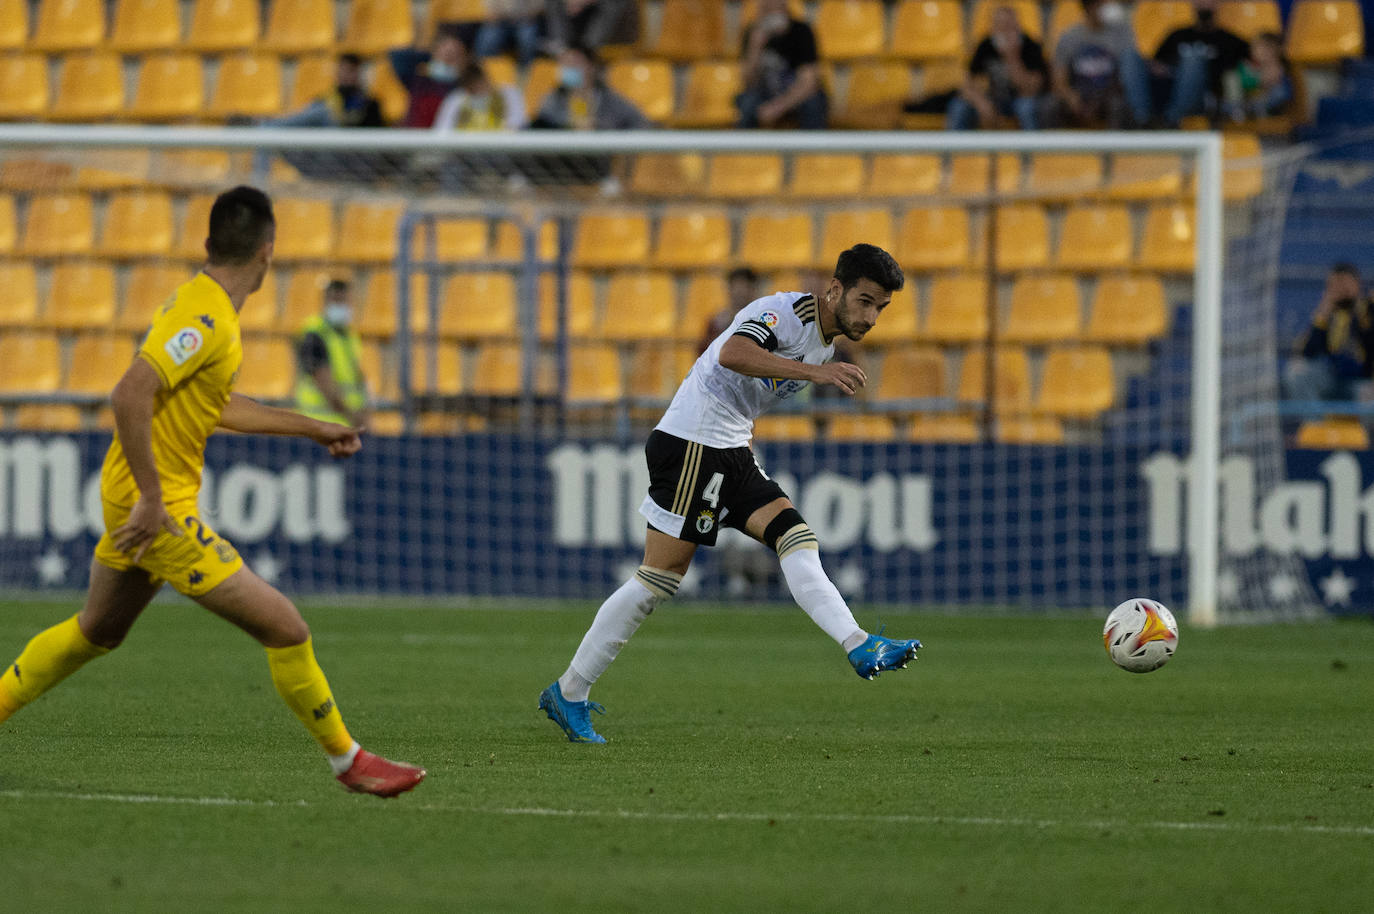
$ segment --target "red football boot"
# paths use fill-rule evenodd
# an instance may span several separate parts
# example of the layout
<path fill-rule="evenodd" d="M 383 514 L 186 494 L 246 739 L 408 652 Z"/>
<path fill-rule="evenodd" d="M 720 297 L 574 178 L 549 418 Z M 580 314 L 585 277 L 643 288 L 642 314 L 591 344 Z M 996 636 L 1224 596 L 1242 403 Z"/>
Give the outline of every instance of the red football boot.
<path fill-rule="evenodd" d="M 348 771 L 337 776 L 337 780 L 351 791 L 387 798 L 394 797 L 413 788 L 421 782 L 427 774 L 424 768 L 392 761 L 360 749 Z"/>

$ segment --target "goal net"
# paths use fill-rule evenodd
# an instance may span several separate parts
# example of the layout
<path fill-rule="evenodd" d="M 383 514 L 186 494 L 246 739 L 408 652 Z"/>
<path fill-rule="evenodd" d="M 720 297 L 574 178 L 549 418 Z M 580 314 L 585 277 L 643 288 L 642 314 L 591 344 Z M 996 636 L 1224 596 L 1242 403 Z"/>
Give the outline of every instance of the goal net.
<path fill-rule="evenodd" d="M 892 251 L 908 279 L 870 336 L 841 355 L 862 365 L 870 383 L 852 400 L 822 389 L 788 401 L 756 427 L 755 450 L 819 535 L 828 569 L 857 605 L 1100 609 L 1142 593 L 1184 609 L 1202 624 L 1263 610 L 1299 615 L 1314 604 L 1297 552 L 1256 534 L 1254 493 L 1284 474 L 1283 443 L 1273 413 L 1276 339 L 1272 317 L 1277 240 L 1292 164 L 1239 150 L 1222 176 L 1222 138 L 1211 134 L 696 133 L 447 135 L 410 131 L 0 128 L 0 213 L 13 229 L 0 268 L 7 296 L 0 308 L 0 584 L 79 587 L 101 518 L 95 477 L 112 425 L 105 397 L 158 304 L 198 267 L 213 194 L 242 182 L 271 192 L 278 220 L 274 271 L 240 316 L 246 357 L 238 389 L 271 402 L 291 403 L 299 334 L 332 279 L 349 281 L 372 408 L 368 444 L 358 459 L 336 464 L 307 443 L 223 435 L 212 439 L 202 503 L 206 518 L 262 572 L 295 591 L 597 597 L 621 580 L 642 549 L 643 441 L 700 350 L 709 325 L 738 291 L 823 290 L 840 251 L 861 240 Z M 703 552 L 683 591 L 710 598 L 777 599 L 787 595 L 765 550 L 729 530 L 716 550 Z"/>

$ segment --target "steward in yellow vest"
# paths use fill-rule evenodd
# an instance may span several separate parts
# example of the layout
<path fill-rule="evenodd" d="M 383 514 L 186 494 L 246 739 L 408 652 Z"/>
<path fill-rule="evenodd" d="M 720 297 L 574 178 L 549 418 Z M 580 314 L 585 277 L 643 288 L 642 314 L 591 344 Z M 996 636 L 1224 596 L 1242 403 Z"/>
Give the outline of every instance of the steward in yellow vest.
<path fill-rule="evenodd" d="M 348 283 L 336 279 L 327 286 L 324 314 L 312 317 L 302 329 L 297 348 L 299 370 L 295 390 L 297 409 L 309 417 L 356 427 L 366 424 L 368 400 L 365 380 L 361 368 L 361 341 L 352 327 L 352 308 L 348 301 Z"/>

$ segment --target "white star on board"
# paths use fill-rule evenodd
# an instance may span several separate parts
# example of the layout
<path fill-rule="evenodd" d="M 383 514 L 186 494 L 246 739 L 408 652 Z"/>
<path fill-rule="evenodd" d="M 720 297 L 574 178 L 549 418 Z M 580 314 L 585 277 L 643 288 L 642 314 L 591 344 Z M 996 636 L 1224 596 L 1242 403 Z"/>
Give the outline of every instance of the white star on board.
<path fill-rule="evenodd" d="M 1241 589 L 1239 579 L 1234 570 L 1230 568 L 1224 568 L 1218 573 L 1216 584 L 1218 595 L 1223 601 L 1234 602 L 1239 598 Z"/>
<path fill-rule="evenodd" d="M 46 552 L 35 559 L 33 565 L 42 584 L 48 586 L 66 583 L 69 562 L 56 548 L 49 548 Z"/>
<path fill-rule="evenodd" d="M 1270 598 L 1279 603 L 1288 602 L 1296 596 L 1299 588 L 1297 582 L 1289 575 L 1285 573 L 1278 573 L 1271 578 L 1268 584 L 1268 591 Z"/>
<path fill-rule="evenodd" d="M 280 578 L 282 567 L 270 551 L 263 549 L 257 554 L 252 563 L 252 570 L 267 583 L 274 583 Z"/>
<path fill-rule="evenodd" d="M 1347 576 L 1341 568 L 1337 567 L 1325 578 L 1321 579 L 1319 583 L 1323 593 L 1325 603 L 1330 606 L 1341 605 L 1349 606 L 1351 602 L 1350 598 L 1356 588 L 1356 580 Z"/>
<path fill-rule="evenodd" d="M 835 574 L 834 583 L 837 589 L 846 597 L 855 598 L 862 596 L 866 579 L 865 574 L 859 566 L 851 563 L 839 568 Z"/>

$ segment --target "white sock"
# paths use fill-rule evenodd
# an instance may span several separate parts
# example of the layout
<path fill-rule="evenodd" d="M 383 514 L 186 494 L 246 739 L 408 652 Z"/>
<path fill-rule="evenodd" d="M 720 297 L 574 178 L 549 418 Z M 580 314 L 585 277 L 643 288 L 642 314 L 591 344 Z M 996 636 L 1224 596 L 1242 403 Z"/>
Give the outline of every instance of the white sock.
<path fill-rule="evenodd" d="M 615 659 L 621 649 L 659 602 L 672 596 L 681 580 L 681 575 L 641 566 L 634 576 L 605 600 L 576 651 L 568 669 L 558 682 L 565 700 L 586 701 L 591 686 Z"/>
<path fill-rule="evenodd" d="M 861 644 L 868 636 L 858 625 L 840 594 L 825 572 L 816 549 L 805 548 L 793 550 L 780 560 L 782 573 L 795 600 L 820 628 L 848 651 L 851 644 Z"/>
<path fill-rule="evenodd" d="M 356 741 L 353 741 L 349 750 L 344 754 L 328 756 L 329 762 L 333 771 L 336 776 L 341 775 L 348 771 L 352 765 L 361 747 Z"/>

